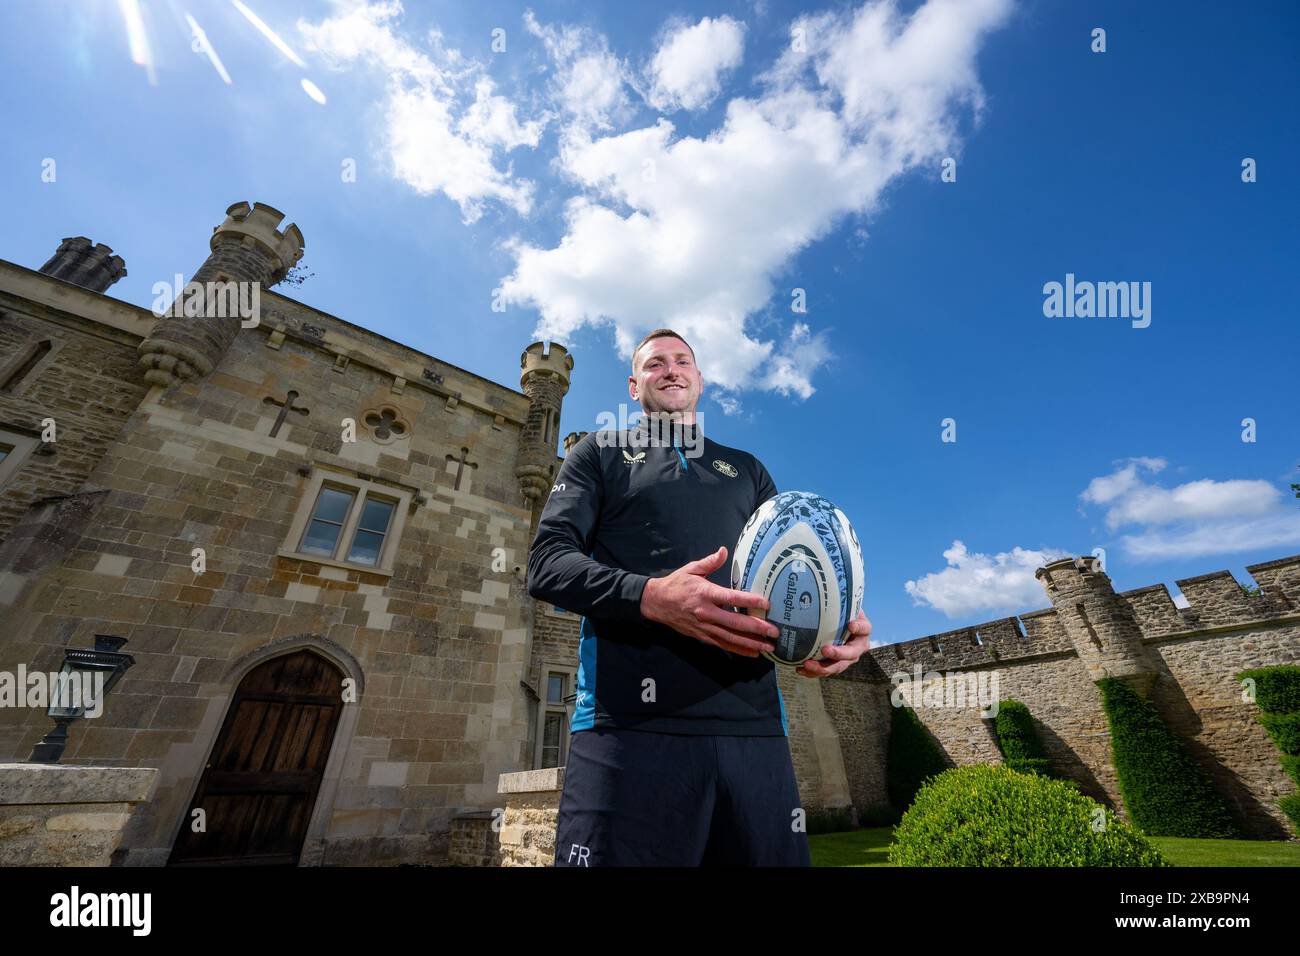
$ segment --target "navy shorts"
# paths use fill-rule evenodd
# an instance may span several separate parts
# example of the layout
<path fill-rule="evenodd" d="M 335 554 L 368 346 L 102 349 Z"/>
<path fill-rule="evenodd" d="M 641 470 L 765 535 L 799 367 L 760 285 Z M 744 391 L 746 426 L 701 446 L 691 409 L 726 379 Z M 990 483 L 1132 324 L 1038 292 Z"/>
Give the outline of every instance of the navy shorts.
<path fill-rule="evenodd" d="M 787 737 L 687 735 L 615 729 L 593 729 L 576 732 L 571 738 L 556 829 L 556 866 L 810 866 L 810 858 L 799 795 Z"/>

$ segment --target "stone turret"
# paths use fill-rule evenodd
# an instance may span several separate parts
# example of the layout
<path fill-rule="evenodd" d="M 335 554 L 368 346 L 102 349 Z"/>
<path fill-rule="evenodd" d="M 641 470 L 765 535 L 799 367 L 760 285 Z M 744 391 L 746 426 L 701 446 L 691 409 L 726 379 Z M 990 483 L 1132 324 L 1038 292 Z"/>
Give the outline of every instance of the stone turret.
<path fill-rule="evenodd" d="M 1144 696 L 1148 694 L 1158 671 L 1149 652 L 1142 642 L 1142 632 L 1128 604 L 1117 595 L 1108 576 L 1095 556 L 1061 559 L 1036 570 L 1036 577 L 1044 586 L 1062 624 L 1081 661 L 1094 681 L 1107 677 L 1122 678 Z"/>
<path fill-rule="evenodd" d="M 72 283 L 98 293 L 103 293 L 114 283 L 128 274 L 123 259 L 102 243 L 93 243 L 87 237 L 72 237 L 63 239 L 56 252 L 40 269 L 41 273 Z"/>
<path fill-rule="evenodd" d="M 516 476 L 520 483 L 521 492 L 530 505 L 546 497 L 552 485 L 556 467 L 556 451 L 562 401 L 569 388 L 573 359 L 562 345 L 551 343 L 548 352 L 545 343 L 539 341 L 528 346 L 521 356 L 521 388 L 530 400 L 527 423 L 521 433 Z"/>
<path fill-rule="evenodd" d="M 572 432 L 565 436 L 563 440 L 563 444 L 566 457 L 574 446 L 586 436 L 589 432 L 583 431 Z"/>
<path fill-rule="evenodd" d="M 211 253 L 192 278 L 191 283 L 228 282 L 256 284 L 257 289 L 268 289 L 280 281 L 302 256 L 305 242 L 296 224 L 279 229 L 285 214 L 265 204 L 240 202 L 229 207 L 225 221 L 215 228 L 210 243 Z M 147 382 L 167 386 L 204 377 L 221 361 L 242 325 L 240 315 L 186 317 L 168 314 L 158 321 L 150 335 L 139 345 L 139 362 Z"/>

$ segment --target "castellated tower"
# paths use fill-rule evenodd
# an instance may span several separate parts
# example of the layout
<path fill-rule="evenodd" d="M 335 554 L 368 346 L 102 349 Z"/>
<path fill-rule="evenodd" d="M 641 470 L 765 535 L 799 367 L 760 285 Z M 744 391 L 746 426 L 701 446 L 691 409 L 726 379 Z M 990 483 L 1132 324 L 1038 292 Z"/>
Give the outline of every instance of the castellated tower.
<path fill-rule="evenodd" d="M 575 445 L 589 433 L 585 431 L 580 431 L 570 433 L 564 437 L 563 442 L 566 457 Z"/>
<path fill-rule="evenodd" d="M 556 467 L 556 450 L 562 401 L 569 388 L 573 359 L 563 346 L 552 342 L 548 353 L 545 343 L 538 341 L 527 347 L 521 357 L 521 388 L 530 400 L 527 422 L 521 432 L 518 462 L 516 473 L 522 494 L 531 507 L 546 498 L 552 485 Z"/>
<path fill-rule="evenodd" d="M 72 237 L 63 239 L 56 252 L 40 269 L 41 273 L 72 283 L 98 293 L 103 293 L 117 281 L 128 274 L 123 259 L 102 243 L 93 243 L 87 237 Z"/>
<path fill-rule="evenodd" d="M 1116 593 L 1109 578 L 1095 556 L 1061 559 L 1036 570 L 1036 576 L 1046 589 L 1060 621 L 1093 681 L 1106 677 L 1122 678 L 1144 696 L 1148 694 L 1158 671 L 1142 641 L 1142 633 L 1129 607 Z"/>
<path fill-rule="evenodd" d="M 190 281 L 201 283 L 226 281 L 256 283 L 263 289 L 276 285 L 301 258 L 304 247 L 303 235 L 293 223 L 282 231 L 278 228 L 285 214 L 265 204 L 240 202 L 229 207 L 225 221 L 215 228 L 210 243 L 211 253 Z M 189 317 L 168 315 L 160 319 L 149 336 L 139 345 L 139 362 L 147 382 L 167 386 L 204 377 L 219 363 L 242 325 L 239 315 L 220 317 Z"/>

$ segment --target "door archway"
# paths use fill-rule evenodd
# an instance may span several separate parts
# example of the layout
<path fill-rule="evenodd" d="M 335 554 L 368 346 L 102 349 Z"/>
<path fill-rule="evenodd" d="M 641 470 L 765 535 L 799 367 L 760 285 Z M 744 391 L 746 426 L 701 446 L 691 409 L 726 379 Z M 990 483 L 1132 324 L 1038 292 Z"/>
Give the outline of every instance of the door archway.
<path fill-rule="evenodd" d="M 266 661 L 250 670 L 240 682 L 171 853 L 169 865 L 297 865 L 341 713 L 343 672 L 333 663 L 307 647 Z M 203 820 L 203 828 L 196 830 L 195 819 Z"/>

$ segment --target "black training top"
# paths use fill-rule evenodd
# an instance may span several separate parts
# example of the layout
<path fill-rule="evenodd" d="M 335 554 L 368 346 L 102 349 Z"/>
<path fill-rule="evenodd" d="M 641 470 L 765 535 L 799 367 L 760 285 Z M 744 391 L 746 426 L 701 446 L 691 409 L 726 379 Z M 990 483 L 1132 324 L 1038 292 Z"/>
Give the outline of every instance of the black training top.
<path fill-rule="evenodd" d="M 753 512 L 778 491 L 768 471 L 753 455 L 711 441 L 696 425 L 678 425 L 659 442 L 652 442 L 648 415 L 630 430 L 590 432 L 568 452 L 543 511 L 528 561 L 528 589 L 531 596 L 582 615 L 576 709 L 570 730 L 613 727 L 668 733 L 768 736 L 789 734 L 772 661 L 745 657 L 702 642 L 640 616 L 640 600 L 648 577 L 665 575 L 726 545 L 727 560 L 708 580 L 730 588 L 730 568 L 739 535 Z"/>

